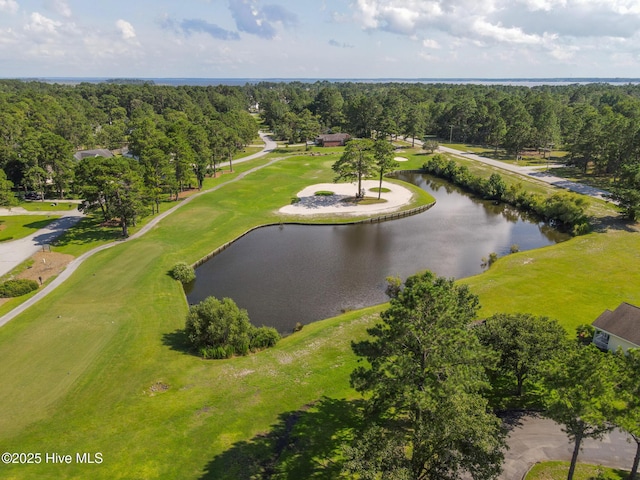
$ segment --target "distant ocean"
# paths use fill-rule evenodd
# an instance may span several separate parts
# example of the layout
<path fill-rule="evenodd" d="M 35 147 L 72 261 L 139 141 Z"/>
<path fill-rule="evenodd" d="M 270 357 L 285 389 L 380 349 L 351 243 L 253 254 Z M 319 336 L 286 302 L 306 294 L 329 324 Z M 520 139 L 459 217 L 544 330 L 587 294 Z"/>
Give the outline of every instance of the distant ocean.
<path fill-rule="evenodd" d="M 141 83 L 148 82 L 158 85 L 181 86 L 214 86 L 218 85 L 239 86 L 263 82 L 286 83 L 296 82 L 309 83 L 323 82 L 338 83 L 408 83 L 502 85 L 533 87 L 545 85 L 565 85 L 580 84 L 603 83 L 620 85 L 629 84 L 640 84 L 640 78 L 496 78 L 135 78 L 83 77 L 42 77 L 38 78 L 18 78 L 19 80 L 74 85 L 81 83 Z"/>

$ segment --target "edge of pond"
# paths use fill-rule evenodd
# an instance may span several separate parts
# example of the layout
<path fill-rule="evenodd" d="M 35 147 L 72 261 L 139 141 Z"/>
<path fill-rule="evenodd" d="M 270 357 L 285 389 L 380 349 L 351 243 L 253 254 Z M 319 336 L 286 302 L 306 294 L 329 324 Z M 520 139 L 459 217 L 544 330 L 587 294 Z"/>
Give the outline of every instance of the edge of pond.
<path fill-rule="evenodd" d="M 242 238 L 254 231 L 259 229 L 273 226 L 290 225 L 321 226 L 344 225 L 350 225 L 376 223 L 407 217 L 421 213 L 429 209 L 434 206 L 436 202 L 433 202 L 410 209 L 379 216 L 371 217 L 363 219 L 344 222 L 320 222 L 316 223 L 299 221 L 285 222 L 275 222 L 263 224 L 253 227 L 231 240 L 225 243 L 192 264 L 194 269 L 200 266 L 223 251 Z"/>
<path fill-rule="evenodd" d="M 273 226 L 290 225 L 321 226 L 346 225 L 351 225 L 373 223 L 377 223 L 407 217 L 421 213 L 431 208 L 437 203 L 434 199 L 433 201 L 410 209 L 397 211 L 383 215 L 376 215 L 361 219 L 348 221 L 333 221 L 315 222 L 293 221 L 284 222 L 282 221 L 266 223 L 252 227 L 240 235 L 218 247 L 192 264 L 191 266 L 195 269 L 228 248 L 237 241 L 254 231 L 259 229 Z M 392 172 L 386 176 L 392 177 L 393 175 L 405 173 L 427 173 L 422 169 L 416 169 L 414 170 L 400 170 Z"/>

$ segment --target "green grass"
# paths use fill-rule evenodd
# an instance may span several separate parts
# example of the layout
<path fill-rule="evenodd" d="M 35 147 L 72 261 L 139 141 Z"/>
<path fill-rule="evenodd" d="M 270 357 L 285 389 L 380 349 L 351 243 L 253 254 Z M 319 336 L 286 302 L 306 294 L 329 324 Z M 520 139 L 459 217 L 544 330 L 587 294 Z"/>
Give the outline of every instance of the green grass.
<path fill-rule="evenodd" d="M 357 363 L 349 343 L 363 337 L 383 306 L 357 311 L 305 326 L 301 331 L 282 340 L 275 348 L 247 357 L 218 361 L 205 361 L 187 352 L 183 330 L 187 306 L 181 286 L 165 273 L 179 260 L 191 263 L 256 225 L 297 219 L 276 212 L 307 185 L 331 181 L 334 156 L 291 156 L 185 204 L 142 238 L 126 242 L 92 256 L 73 276 L 43 300 L 0 329 L 0 443 L 7 452 L 102 452 L 105 461 L 100 465 L 3 465 L 2 478 L 146 478 L 237 478 L 233 472 L 253 472 L 252 459 L 274 458 L 278 440 L 287 431 L 289 419 L 296 419 L 290 433 L 307 442 L 305 449 L 283 452 L 280 466 L 292 478 L 308 478 L 332 471 L 336 444 L 345 435 L 358 397 L 349 386 L 349 374 Z M 569 329 L 574 323 L 590 322 L 605 308 L 614 308 L 621 299 L 638 304 L 639 273 L 627 266 L 638 264 L 640 242 L 636 233 L 621 231 L 578 238 L 547 249 L 515 254 L 497 262 L 485 275 L 466 280 L 481 297 L 484 315 L 492 311 L 549 311 Z M 235 174 L 207 180 L 209 187 L 224 183 L 266 159 L 239 165 Z M 90 237 L 85 243 L 68 244 L 69 252 L 104 240 Z M 418 203 L 429 200 L 425 192 L 413 186 Z M 422 164 L 425 156 L 409 153 L 410 163 Z M 517 271 L 509 271 L 509 261 Z"/>
<path fill-rule="evenodd" d="M 77 209 L 78 205 L 77 203 L 58 200 L 46 200 L 42 202 L 38 201 L 24 201 L 20 202 L 17 206 L 23 208 L 28 211 L 72 211 Z"/>
<path fill-rule="evenodd" d="M 623 480 L 627 478 L 629 472 L 600 466 L 585 464 L 578 464 L 574 476 L 574 480 Z M 569 468 L 569 462 L 564 462 L 555 461 L 536 464 L 530 471 L 525 478 L 525 480 L 566 480 Z"/>
<path fill-rule="evenodd" d="M 26 237 L 34 233 L 38 230 L 45 227 L 59 217 L 46 215 L 17 215 L 15 216 L 8 216 L 0 217 L 0 242 L 15 240 Z"/>
<path fill-rule="evenodd" d="M 503 257 L 493 264 L 486 273 L 462 280 L 479 296 L 482 305 L 481 316 L 485 317 L 500 312 L 527 312 L 557 319 L 572 334 L 578 325 L 592 322 L 606 309 L 613 309 L 624 301 L 640 306 L 640 292 L 637 287 L 640 283 L 640 270 L 628 266 L 640 264 L 640 233 L 618 230 L 607 233 L 594 233 L 534 251 L 521 252 Z"/>

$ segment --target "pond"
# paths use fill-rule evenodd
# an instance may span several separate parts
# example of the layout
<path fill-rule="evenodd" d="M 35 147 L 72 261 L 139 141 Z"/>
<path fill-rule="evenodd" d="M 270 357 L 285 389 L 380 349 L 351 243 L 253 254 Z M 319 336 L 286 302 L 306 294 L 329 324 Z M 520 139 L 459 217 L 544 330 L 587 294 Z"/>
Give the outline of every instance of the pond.
<path fill-rule="evenodd" d="M 357 309 L 385 302 L 386 277 L 397 276 L 403 279 L 426 268 L 441 276 L 460 278 L 480 273 L 483 269 L 481 259 L 494 252 L 502 256 L 510 253 L 512 245 L 518 245 L 520 250 L 529 250 L 553 244 L 568 238 L 547 225 L 526 217 L 508 206 L 475 199 L 447 183 L 423 174 L 401 174 L 397 178 L 418 185 L 436 198 L 437 202 L 432 208 L 420 214 L 382 223 L 334 226 L 286 225 L 261 228 L 247 235 L 196 269 L 196 280 L 187 291 L 188 303 L 196 304 L 208 296 L 232 298 L 240 307 L 247 309 L 252 324 L 274 326 L 282 334 L 290 334 L 297 322 L 304 324 L 337 315 L 346 310 Z"/>

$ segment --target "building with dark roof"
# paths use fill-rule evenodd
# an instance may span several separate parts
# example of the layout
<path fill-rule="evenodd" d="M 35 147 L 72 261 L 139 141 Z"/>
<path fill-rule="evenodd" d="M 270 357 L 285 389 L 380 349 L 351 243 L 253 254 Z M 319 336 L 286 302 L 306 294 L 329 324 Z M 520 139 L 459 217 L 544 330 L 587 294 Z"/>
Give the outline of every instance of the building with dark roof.
<path fill-rule="evenodd" d="M 349 134 L 343 133 L 335 133 L 333 134 L 327 134 L 319 135 L 316 140 L 316 144 L 322 147 L 333 147 L 344 146 L 351 137 Z"/>
<path fill-rule="evenodd" d="M 621 347 L 625 352 L 631 348 L 640 348 L 640 308 L 627 303 L 622 303 L 613 311 L 607 310 L 600 315 L 591 325 L 595 328 L 594 341 L 595 345 L 604 350 L 615 351 Z"/>

